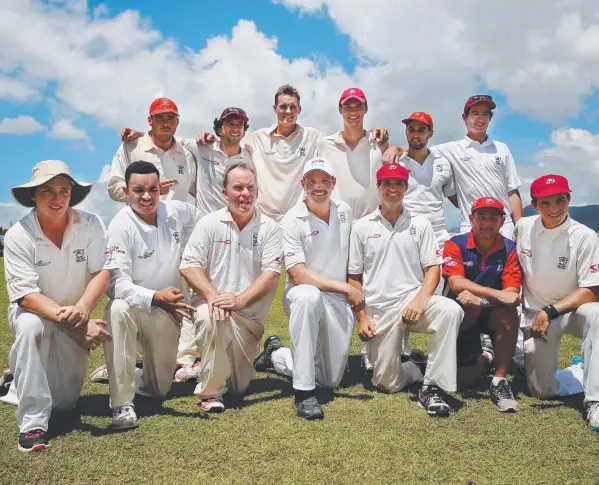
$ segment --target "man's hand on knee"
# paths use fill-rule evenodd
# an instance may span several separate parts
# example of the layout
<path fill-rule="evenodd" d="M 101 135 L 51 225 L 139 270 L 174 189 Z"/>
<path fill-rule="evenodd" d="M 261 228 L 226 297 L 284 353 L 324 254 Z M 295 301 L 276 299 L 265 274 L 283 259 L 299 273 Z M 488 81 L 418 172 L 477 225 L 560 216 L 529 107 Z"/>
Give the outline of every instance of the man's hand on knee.
<path fill-rule="evenodd" d="M 180 327 L 180 325 L 182 318 L 186 318 L 191 319 L 191 313 L 195 312 L 196 308 L 182 301 L 184 298 L 184 294 L 177 288 L 170 286 L 155 293 L 151 304 L 163 309 L 174 317 L 177 325 Z"/>

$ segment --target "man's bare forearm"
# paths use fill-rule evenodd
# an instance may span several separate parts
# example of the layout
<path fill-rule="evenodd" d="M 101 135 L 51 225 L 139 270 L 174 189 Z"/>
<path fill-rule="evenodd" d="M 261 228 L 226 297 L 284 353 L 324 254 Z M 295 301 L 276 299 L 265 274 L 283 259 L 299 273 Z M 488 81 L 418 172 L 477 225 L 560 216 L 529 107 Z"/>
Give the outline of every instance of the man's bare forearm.
<path fill-rule="evenodd" d="M 310 270 L 303 264 L 297 265 L 287 271 L 294 285 L 306 284 L 315 286 L 322 291 L 346 295 L 347 289 L 347 283 L 334 280 L 316 272 Z"/>
<path fill-rule="evenodd" d="M 501 291 L 507 291 L 517 293 L 520 291 L 515 288 L 507 288 L 503 290 L 499 290 L 483 286 L 469 280 L 461 276 L 449 276 L 448 283 L 451 291 L 457 295 L 463 291 L 468 291 L 474 295 L 480 297 L 485 297 L 492 303 L 496 304 L 500 302 L 499 300 Z"/>
<path fill-rule="evenodd" d="M 259 300 L 269 293 L 274 288 L 277 286 L 280 279 L 280 273 L 269 271 L 263 271 L 260 275 L 246 290 L 241 293 L 238 297 L 242 302 L 244 308 Z"/>
<path fill-rule="evenodd" d="M 561 300 L 553 304 L 554 308 L 561 314 L 571 312 L 577 310 L 582 304 L 588 303 L 597 302 L 599 294 L 599 287 L 594 287 L 592 288 L 578 288 Z"/>
<path fill-rule="evenodd" d="M 84 293 L 76 305 L 82 306 L 86 313 L 91 313 L 101 300 L 108 290 L 110 283 L 110 270 L 103 270 L 94 274 L 92 279 L 87 286 Z"/>
<path fill-rule="evenodd" d="M 204 271 L 199 268 L 187 268 L 181 270 L 181 274 L 196 294 L 205 301 L 207 301 L 218 293 L 218 291 L 208 279 Z"/>

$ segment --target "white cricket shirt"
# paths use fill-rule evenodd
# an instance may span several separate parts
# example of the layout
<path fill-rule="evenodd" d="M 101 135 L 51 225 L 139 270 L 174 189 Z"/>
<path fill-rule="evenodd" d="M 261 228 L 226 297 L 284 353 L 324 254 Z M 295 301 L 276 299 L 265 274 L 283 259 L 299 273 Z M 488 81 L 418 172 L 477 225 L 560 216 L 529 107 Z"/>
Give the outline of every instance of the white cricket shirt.
<path fill-rule="evenodd" d="M 369 138 L 369 133 L 365 131 L 357 146 L 352 150 L 346 143 L 340 131 L 324 138 L 318 143 L 315 155 L 327 159 L 332 165 L 336 180 L 336 185 L 332 193 L 333 198 L 344 201 L 351 207 L 354 218 L 358 219 L 370 213 L 378 206 L 379 196 L 377 188 L 376 173 L 381 165 L 382 153 L 376 141 Z"/>
<path fill-rule="evenodd" d="M 69 207 L 67 214 L 68 223 L 60 249 L 44 235 L 34 208 L 7 231 L 4 241 L 4 263 L 9 301 L 14 304 L 17 300 L 31 293 L 40 293 L 51 299 L 60 306 L 74 305 L 78 302 L 92 278 L 92 274 L 102 270 L 105 258 L 106 232 L 104 225 L 97 215 Z"/>
<path fill-rule="evenodd" d="M 466 136 L 464 139 L 446 143 L 432 147 L 431 150 L 449 160 L 453 169 L 456 190 L 461 218 L 461 232 L 466 232 L 470 230 L 469 217 L 473 203 L 479 198 L 492 196 L 497 199 L 504 205 L 506 214 L 505 223 L 512 223 L 511 212 L 507 193 L 516 189 L 521 185 L 521 181 L 517 175 L 514 160 L 508 147 L 503 143 L 493 140 L 490 136 L 482 144 Z"/>
<path fill-rule="evenodd" d="M 276 134 L 277 125 L 255 131 L 244 138 L 243 143 L 249 145 L 252 151 L 252 159 L 256 167 L 259 193 L 256 207 L 263 213 L 279 223 L 285 214 L 302 199 L 303 191 L 301 184 L 304 163 L 315 156 L 316 144 L 323 136 L 321 132 L 313 128 L 298 126 L 293 133 L 286 137 Z"/>
<path fill-rule="evenodd" d="M 179 270 L 181 255 L 187 239 L 192 232 L 198 218 L 198 211 L 193 205 L 180 201 L 161 201 L 158 206 L 158 226 L 150 225 L 141 220 L 128 205 L 119 211 L 109 225 L 106 252 L 107 257 L 104 269 L 113 270 L 112 277 L 112 283 L 108 293 L 109 297 L 124 300 L 132 307 L 150 310 L 154 293 L 171 285 L 183 291 L 182 280 Z"/>
<path fill-rule="evenodd" d="M 404 295 L 422 286 L 424 279 L 424 268 L 442 264 L 442 259 L 437 253 L 438 246 L 433 229 L 427 218 L 419 215 L 412 216 L 406 207 L 394 226 L 385 219 L 377 208 L 373 213 L 355 222 L 352 230 L 348 271 L 349 274 L 362 274 L 366 305 L 382 310 L 388 309 L 398 303 Z"/>
<path fill-rule="evenodd" d="M 408 183 L 408 187 L 403 200 L 404 207 L 414 216 L 421 215 L 427 218 L 432 226 L 440 248 L 449 237 L 446 228 L 446 223 L 443 203 L 445 198 L 456 194 L 452 167 L 447 159 L 436 153 L 431 152 L 422 164 L 405 155 L 400 161 L 410 172 Z"/>
<path fill-rule="evenodd" d="M 297 204 L 282 221 L 284 262 L 286 271 L 298 264 L 304 263 L 308 269 L 338 281 L 347 282 L 347 267 L 349 248 L 349 239 L 353 218 L 352 211 L 347 203 L 331 199 L 331 210 L 328 224 L 310 212 L 304 202 Z M 289 278 L 287 278 L 287 288 L 294 286 Z"/>
<path fill-rule="evenodd" d="M 185 201 L 190 188 L 195 180 L 195 170 L 196 163 L 191 152 L 184 148 L 176 139 L 169 150 L 164 151 L 156 146 L 147 132 L 145 135 L 135 140 L 121 144 L 113 158 L 108 185 L 108 191 L 111 199 L 120 202 L 127 202 L 127 198 L 123 190 L 125 186 L 125 172 L 130 163 L 137 161 L 146 161 L 155 165 L 158 169 L 161 179 L 168 179 L 173 178 L 178 180 L 178 184 L 172 187 L 167 195 L 161 196 L 161 200 L 176 200 Z"/>
<path fill-rule="evenodd" d="M 544 227 L 540 216 L 522 217 L 517 223 L 514 232 L 514 239 L 517 244 L 517 253 L 524 277 L 523 282 L 523 303 L 525 308 L 539 312 L 545 305 L 553 304 L 562 299 L 577 288 L 599 286 L 599 241 L 595 232 L 586 226 L 570 218 L 556 228 L 548 229 Z"/>
<path fill-rule="evenodd" d="M 250 222 L 240 231 L 227 207 L 206 216 L 199 221 L 190 238 L 184 252 L 180 269 L 199 268 L 204 271 L 208 279 L 218 291 L 239 294 L 246 290 L 265 271 L 280 273 L 281 269 L 282 249 L 281 243 L 282 233 L 278 223 L 256 210 Z M 266 320 L 272 301 L 272 297 L 264 297 L 238 312 L 247 318 L 262 323 Z"/>
<path fill-rule="evenodd" d="M 253 167 L 254 165 L 249 151 L 244 148 L 237 154 L 230 157 L 223 152 L 220 147 L 220 140 L 207 145 L 198 145 L 195 140 L 187 139 L 180 139 L 180 143 L 194 155 L 197 161 L 196 197 L 197 205 L 201 217 L 221 209 L 227 206 L 227 202 L 222 194 L 224 173 L 229 166 L 236 163 L 243 162 Z"/>

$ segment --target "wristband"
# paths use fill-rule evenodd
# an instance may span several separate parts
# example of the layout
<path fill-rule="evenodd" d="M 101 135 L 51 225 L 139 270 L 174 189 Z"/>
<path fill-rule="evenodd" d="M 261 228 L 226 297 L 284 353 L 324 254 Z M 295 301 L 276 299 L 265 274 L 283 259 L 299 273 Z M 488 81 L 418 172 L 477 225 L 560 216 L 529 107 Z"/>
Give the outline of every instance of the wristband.
<path fill-rule="evenodd" d="M 552 305 L 548 305 L 542 308 L 542 310 L 547 314 L 550 321 L 556 318 L 560 315 L 556 308 Z"/>

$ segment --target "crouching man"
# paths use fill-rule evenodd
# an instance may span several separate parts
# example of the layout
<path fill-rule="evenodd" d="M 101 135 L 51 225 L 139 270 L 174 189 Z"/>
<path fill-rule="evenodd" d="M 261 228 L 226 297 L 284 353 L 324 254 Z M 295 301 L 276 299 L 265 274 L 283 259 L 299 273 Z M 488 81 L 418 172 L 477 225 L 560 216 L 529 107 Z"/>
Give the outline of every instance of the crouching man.
<path fill-rule="evenodd" d="M 365 294 L 365 308 L 357 312 L 360 339 L 366 341 L 369 359 L 373 366 L 372 384 L 384 392 L 395 393 L 415 382 L 424 382 L 418 397 L 418 406 L 433 416 L 449 416 L 450 408 L 442 396 L 444 391 L 456 392 L 456 341 L 463 313 L 459 305 L 445 297 L 433 295 L 441 277 L 441 258 L 437 253 L 437 243 L 431 223 L 423 216 L 413 216 L 403 205 L 403 199 L 408 186 L 409 171 L 403 165 L 389 164 L 378 169 L 377 182 L 381 205 L 372 213 L 356 222 L 352 230 L 348 271 L 350 283 Z M 402 342 L 407 327 L 412 332 L 432 334 L 429 349 L 428 363 L 421 351 L 413 351 L 408 361 L 402 363 Z"/>
<path fill-rule="evenodd" d="M 276 222 L 257 211 L 255 205 L 258 192 L 255 169 L 242 161 L 226 167 L 223 180 L 223 194 L 229 206 L 204 217 L 198 222 L 185 249 L 180 271 L 196 295 L 192 302 L 197 308 L 194 320 L 197 348 L 203 359 L 195 392 L 205 412 L 223 412 L 225 408 L 222 397 L 227 392 L 244 393 L 255 374 L 253 363 L 280 277 L 282 252 L 280 227 Z"/>
<path fill-rule="evenodd" d="M 519 219 L 514 233 L 519 260 L 524 274 L 523 295 L 523 310 L 520 323 L 525 335 L 525 367 L 529 391 L 535 398 L 546 399 L 556 395 L 558 391 L 558 381 L 556 375 L 560 342 L 563 335 L 568 333 L 582 339 L 582 347 L 584 362 L 583 389 L 589 429 L 599 432 L 599 353 L 596 349 L 599 344 L 599 244 L 596 233 L 584 225 L 572 220 L 568 214 L 571 192 L 567 179 L 562 176 L 550 174 L 536 179 L 531 185 L 531 204 L 540 215 Z"/>
<path fill-rule="evenodd" d="M 136 427 L 138 423 L 133 401 L 135 393 L 149 397 L 163 397 L 170 391 L 176 359 L 182 318 L 191 318 L 190 312 L 195 308 L 183 301 L 182 282 L 179 267 L 186 234 L 190 235 L 197 220 L 197 210 L 185 202 L 173 200 L 160 201 L 160 182 L 158 169 L 150 162 L 138 161 L 130 164 L 125 171 L 125 190 L 129 204 L 114 217 L 108 228 L 107 257 L 105 268 L 113 274 L 105 318 L 114 339 L 104 349 L 109 379 L 110 404 L 113 428 L 120 429 Z M 136 342 L 139 342 L 143 355 L 143 369 L 136 369 Z"/>
<path fill-rule="evenodd" d="M 323 158 L 315 158 L 305 162 L 302 183 L 307 198 L 292 209 L 283 220 L 283 249 L 287 274 L 287 287 L 283 296 L 283 307 L 289 318 L 289 329 L 291 349 L 283 348 L 279 336 L 271 336 L 265 341 L 264 352 L 255 360 L 256 369 L 263 370 L 272 365 L 278 373 L 292 377 L 295 394 L 295 404 L 298 416 L 308 420 L 324 418 L 324 412 L 315 395 L 315 386 L 333 388 L 338 386 L 343 376 L 348 356 L 354 325 L 352 306 L 363 305 L 363 293 L 347 283 L 347 269 L 352 213 L 348 204 L 330 198 L 336 182 L 331 164 Z"/>
<path fill-rule="evenodd" d="M 103 344 L 111 338 L 102 321 L 90 319 L 89 315 L 104 295 L 109 285 L 109 272 L 103 271 L 106 236 L 104 226 L 98 216 L 73 208 L 89 194 L 92 185 L 78 183 L 71 175 L 68 166 L 60 161 L 42 161 L 34 167 L 31 182 L 12 188 L 12 195 L 19 204 L 34 209 L 11 228 L 5 236 L 5 270 L 9 300 L 9 325 L 16 338 L 8 358 L 15 378 L 5 401 L 17 405 L 16 417 L 20 430 L 18 449 L 25 452 L 45 450 L 50 447 L 47 437 L 48 424 L 52 410 L 69 410 L 74 407 L 80 395 L 87 368 L 89 350 Z"/>

